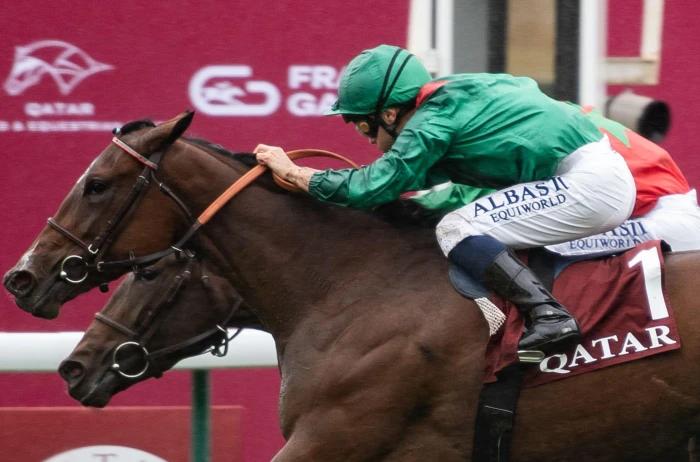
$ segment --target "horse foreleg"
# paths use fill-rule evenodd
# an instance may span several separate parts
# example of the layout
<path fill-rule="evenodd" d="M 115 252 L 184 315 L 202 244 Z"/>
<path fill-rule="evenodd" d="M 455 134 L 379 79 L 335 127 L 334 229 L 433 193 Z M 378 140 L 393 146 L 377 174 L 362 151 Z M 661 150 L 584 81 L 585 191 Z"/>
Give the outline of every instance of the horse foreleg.
<path fill-rule="evenodd" d="M 314 426 L 314 428 L 303 429 L 297 428 L 285 445 L 273 458 L 271 462 L 322 462 L 333 461 L 356 462 L 371 460 L 383 460 L 385 455 L 376 449 L 376 438 L 356 434 L 351 427 L 343 426 L 325 429 Z"/>
<path fill-rule="evenodd" d="M 307 460 L 310 461 L 319 460 L 320 454 L 319 448 L 316 447 L 308 442 L 303 441 L 299 438 L 292 437 L 287 442 L 271 461 L 272 462 L 299 462 Z"/>
<path fill-rule="evenodd" d="M 373 443 L 366 438 L 352 438 L 353 444 L 347 445 L 348 440 L 344 438 L 327 440 L 320 442 L 301 437 L 297 438 L 292 437 L 271 461 L 273 462 L 342 461 L 346 462 L 353 461 L 379 460 L 387 462 L 422 462 L 434 460 L 461 462 L 467 460 L 462 448 L 455 447 L 455 442 L 425 425 L 418 428 L 408 429 L 397 445 L 381 450 L 372 450 Z"/>
<path fill-rule="evenodd" d="M 307 415 L 295 424 L 292 432 L 288 436 L 287 442 L 274 458 L 272 462 L 324 462 L 331 461 L 358 462 L 370 460 L 384 460 L 392 448 L 386 441 L 387 429 L 402 427 L 399 422 L 390 422 L 382 415 L 377 415 L 369 425 L 360 418 L 346 418 L 352 415 L 352 409 L 337 408 L 324 411 L 318 410 Z"/>

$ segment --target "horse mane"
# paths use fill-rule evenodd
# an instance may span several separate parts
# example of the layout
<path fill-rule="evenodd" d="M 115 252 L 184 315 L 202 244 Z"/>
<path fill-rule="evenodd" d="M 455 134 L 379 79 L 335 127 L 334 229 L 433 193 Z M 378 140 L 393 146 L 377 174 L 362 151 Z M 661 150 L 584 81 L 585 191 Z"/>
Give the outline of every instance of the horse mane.
<path fill-rule="evenodd" d="M 434 228 L 442 216 L 432 210 L 428 209 L 409 199 L 399 199 L 375 208 L 371 213 L 381 218 L 394 226 L 402 228 L 410 227 L 427 228 Z M 216 153 L 250 168 L 258 165 L 255 154 L 246 152 L 232 152 L 220 145 L 204 139 L 184 137 L 184 140 L 208 151 Z M 272 177 L 268 174 L 261 178 L 261 184 L 271 191 L 279 193 L 287 193 L 272 182 Z"/>
<path fill-rule="evenodd" d="M 214 143 L 204 139 L 198 138 L 183 137 L 181 139 L 204 149 L 207 151 L 217 153 L 227 158 L 243 162 L 247 166 L 251 166 L 258 165 L 254 154 L 247 152 L 233 152 L 225 148 L 219 144 Z"/>

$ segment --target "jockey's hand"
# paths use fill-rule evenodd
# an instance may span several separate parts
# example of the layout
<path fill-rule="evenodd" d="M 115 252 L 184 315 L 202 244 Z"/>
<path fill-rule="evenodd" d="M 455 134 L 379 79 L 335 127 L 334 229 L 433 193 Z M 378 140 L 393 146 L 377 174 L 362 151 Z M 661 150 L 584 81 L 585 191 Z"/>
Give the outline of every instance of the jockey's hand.
<path fill-rule="evenodd" d="M 302 167 L 298 166 L 290 159 L 282 148 L 275 146 L 260 144 L 254 150 L 258 163 L 265 165 L 271 169 L 275 174 L 284 179 L 295 184 L 300 189 L 308 192 L 310 178 L 318 170 L 307 167 Z"/>
<path fill-rule="evenodd" d="M 285 178 L 289 176 L 290 172 L 298 168 L 289 158 L 286 153 L 281 147 L 258 144 L 254 150 L 258 163 L 265 165 L 280 177 Z"/>

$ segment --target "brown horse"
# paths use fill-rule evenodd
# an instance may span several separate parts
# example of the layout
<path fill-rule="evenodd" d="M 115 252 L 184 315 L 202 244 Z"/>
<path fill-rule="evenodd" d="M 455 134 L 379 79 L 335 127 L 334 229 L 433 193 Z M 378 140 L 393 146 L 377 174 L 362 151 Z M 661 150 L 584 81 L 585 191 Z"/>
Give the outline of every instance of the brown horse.
<path fill-rule="evenodd" d="M 275 460 L 469 460 L 477 398 L 481 380 L 487 328 L 477 307 L 454 293 L 446 277 L 447 264 L 436 249 L 431 230 L 415 227 L 400 227 L 375 214 L 329 206 L 300 195 L 282 192 L 267 179 L 245 190 L 199 232 L 192 248 L 211 262 L 240 293 L 276 341 L 282 380 L 280 407 L 281 424 L 287 443 Z M 700 326 L 693 310 L 694 291 L 687 279 L 700 271 L 700 258 L 691 253 L 670 256 L 667 261 L 668 287 L 684 344 L 683 349 L 526 390 L 521 394 L 514 438 L 514 461 L 571 460 L 604 461 L 684 460 L 684 441 L 700 427 L 700 341 L 693 335 Z M 142 256 L 165 249 L 183 234 L 190 223 L 176 202 L 161 194 L 152 180 L 135 205 L 122 215 L 119 210 L 144 166 L 112 144 L 100 154 L 61 205 L 53 225 L 43 230 L 28 252 L 5 279 L 5 286 L 16 295 L 19 306 L 40 316 L 54 316 L 61 302 L 131 269 L 126 265 L 107 265 L 115 260 L 147 261 Z M 243 165 L 217 148 L 179 138 L 191 120 L 189 114 L 158 126 L 127 126 L 120 138 L 137 151 L 156 159 L 163 157 L 156 176 L 197 214 L 246 170 Z M 89 271 L 63 269 L 74 284 L 59 276 L 62 261 L 72 253 L 87 260 Z M 112 228 L 117 229 L 106 239 L 96 239 Z M 88 248 L 98 251 L 95 258 L 86 253 Z"/>
<path fill-rule="evenodd" d="M 182 359 L 206 352 L 218 355 L 225 354 L 229 340 L 223 327 L 263 329 L 257 318 L 245 305 L 227 280 L 189 252 L 185 251 L 164 258 L 150 267 L 130 274 L 115 292 L 106 306 L 99 312 L 74 351 L 59 367 L 59 372 L 68 384 L 70 396 L 87 406 L 104 407 L 113 395 L 147 378 L 160 376 Z"/>

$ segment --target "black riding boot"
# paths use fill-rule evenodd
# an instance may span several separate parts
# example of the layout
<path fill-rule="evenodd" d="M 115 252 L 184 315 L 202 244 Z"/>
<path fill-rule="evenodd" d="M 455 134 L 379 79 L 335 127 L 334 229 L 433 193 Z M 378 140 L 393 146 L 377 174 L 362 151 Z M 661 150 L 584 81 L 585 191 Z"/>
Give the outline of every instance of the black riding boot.
<path fill-rule="evenodd" d="M 500 252 L 486 270 L 483 277 L 486 285 L 500 296 L 515 304 L 520 312 L 526 317 L 526 324 L 527 328 L 519 343 L 519 350 L 538 350 L 546 352 L 551 352 L 561 349 L 562 345 L 580 340 L 580 331 L 577 322 L 540 282 L 536 275 L 508 250 Z"/>

